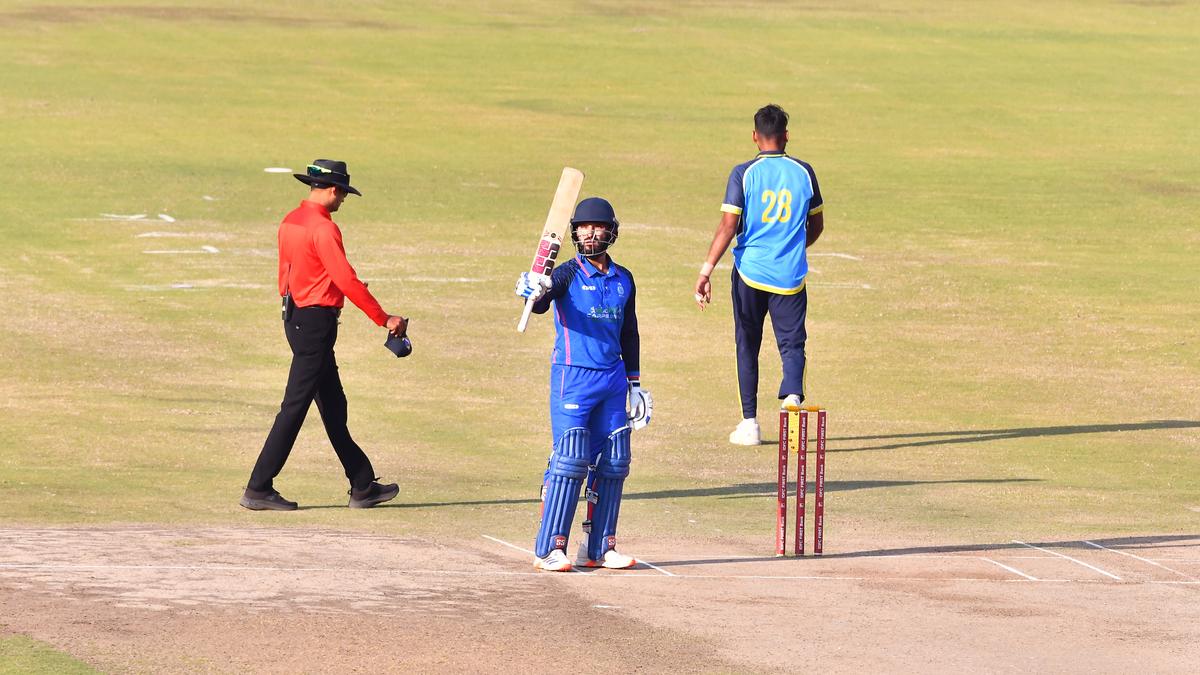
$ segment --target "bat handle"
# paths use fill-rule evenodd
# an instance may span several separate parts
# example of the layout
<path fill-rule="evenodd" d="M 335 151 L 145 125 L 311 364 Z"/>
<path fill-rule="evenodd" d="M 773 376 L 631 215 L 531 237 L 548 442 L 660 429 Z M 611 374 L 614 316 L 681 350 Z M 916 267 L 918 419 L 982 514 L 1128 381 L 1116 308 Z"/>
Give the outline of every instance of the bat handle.
<path fill-rule="evenodd" d="M 523 312 L 517 327 L 518 332 L 524 333 L 534 304 L 533 300 L 527 300 L 524 307 Z"/>

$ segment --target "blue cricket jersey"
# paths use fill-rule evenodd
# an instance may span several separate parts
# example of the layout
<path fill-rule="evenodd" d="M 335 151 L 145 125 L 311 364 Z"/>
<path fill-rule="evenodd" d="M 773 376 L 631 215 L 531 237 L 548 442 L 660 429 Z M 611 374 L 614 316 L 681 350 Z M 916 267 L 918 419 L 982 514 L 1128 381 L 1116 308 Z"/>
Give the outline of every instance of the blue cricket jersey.
<path fill-rule="evenodd" d="M 787 295 L 798 293 L 803 289 L 808 269 L 806 246 L 808 216 L 822 211 L 823 203 L 815 173 L 809 164 L 777 151 L 763 151 L 753 160 L 735 166 L 731 172 L 721 210 L 741 217 L 733 251 L 735 266 L 746 284 L 756 289 Z"/>
<path fill-rule="evenodd" d="M 606 272 L 601 274 L 585 257 L 577 256 L 551 271 L 552 287 L 533 307 L 533 312 L 540 314 L 546 312 L 553 302 L 556 332 L 556 339 L 552 357 L 552 364 L 607 370 L 623 362 L 627 378 L 639 375 L 640 346 L 635 306 L 635 285 L 633 277 L 627 269 L 611 261 Z"/>

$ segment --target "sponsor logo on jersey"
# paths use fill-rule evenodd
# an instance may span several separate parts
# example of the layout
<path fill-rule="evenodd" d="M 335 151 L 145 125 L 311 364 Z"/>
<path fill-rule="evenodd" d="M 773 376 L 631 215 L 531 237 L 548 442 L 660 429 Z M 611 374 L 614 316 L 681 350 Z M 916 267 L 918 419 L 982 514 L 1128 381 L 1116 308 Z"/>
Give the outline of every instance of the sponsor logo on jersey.
<path fill-rule="evenodd" d="M 588 310 L 587 317 L 594 319 L 616 321 L 621 319 L 622 314 L 621 307 L 597 307 L 593 306 Z"/>

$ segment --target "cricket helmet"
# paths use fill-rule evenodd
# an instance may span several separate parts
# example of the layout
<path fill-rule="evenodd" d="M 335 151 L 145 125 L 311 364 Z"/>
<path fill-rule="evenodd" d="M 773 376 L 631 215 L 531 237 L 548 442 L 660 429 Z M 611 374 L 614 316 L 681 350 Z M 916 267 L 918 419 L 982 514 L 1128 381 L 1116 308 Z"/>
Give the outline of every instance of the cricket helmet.
<path fill-rule="evenodd" d="M 586 257 L 592 257 L 603 253 L 616 242 L 618 236 L 619 224 L 612 206 L 607 200 L 599 197 L 589 197 L 578 204 L 570 221 L 572 240 L 578 252 Z M 576 234 L 577 226 L 586 223 L 598 223 L 607 225 L 607 232 L 605 237 L 599 241 L 596 249 L 589 253 L 584 251 Z"/>

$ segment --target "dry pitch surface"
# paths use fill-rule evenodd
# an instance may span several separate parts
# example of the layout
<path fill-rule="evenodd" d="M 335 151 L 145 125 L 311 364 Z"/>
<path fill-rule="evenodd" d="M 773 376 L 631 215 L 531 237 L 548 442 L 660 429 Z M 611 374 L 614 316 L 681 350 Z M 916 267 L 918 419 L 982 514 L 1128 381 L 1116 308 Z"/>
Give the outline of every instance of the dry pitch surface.
<path fill-rule="evenodd" d="M 332 531 L 213 528 L 16 528 L 0 530 L 0 628 L 42 640 L 106 671 L 311 672 L 389 670 L 475 671 L 499 669 L 536 672 L 603 662 L 610 672 L 714 671 L 771 672 L 814 666 L 831 672 L 900 671 L 1186 672 L 1200 659 L 1200 536 L 1155 536 L 1051 542 L 1015 541 L 965 546 L 882 546 L 877 542 L 842 542 L 822 559 L 754 557 L 746 550 L 705 550 L 650 538 L 628 539 L 626 549 L 651 562 L 634 570 L 555 574 L 533 572 L 524 542 L 506 542 L 481 532 L 474 540 L 440 542 Z"/>

